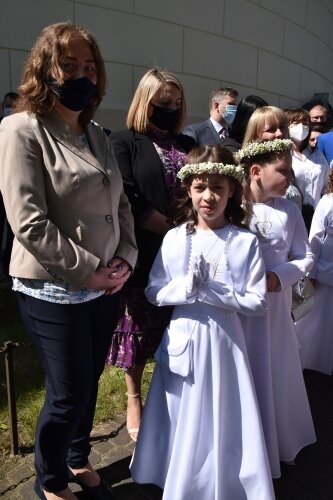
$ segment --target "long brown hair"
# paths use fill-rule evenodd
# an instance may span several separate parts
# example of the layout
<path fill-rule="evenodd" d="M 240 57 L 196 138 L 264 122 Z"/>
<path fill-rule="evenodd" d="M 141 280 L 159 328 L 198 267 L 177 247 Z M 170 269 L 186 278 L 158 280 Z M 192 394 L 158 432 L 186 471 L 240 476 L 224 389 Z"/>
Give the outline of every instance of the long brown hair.
<path fill-rule="evenodd" d="M 91 49 L 96 66 L 97 74 L 97 85 L 96 94 L 92 102 L 80 113 L 79 120 L 82 125 L 86 125 L 92 118 L 94 113 L 101 101 L 106 89 L 106 76 L 104 64 L 99 48 L 95 39 L 91 33 L 83 27 L 77 26 L 69 22 L 64 22 L 51 25 L 43 29 L 36 41 L 25 64 L 19 88 L 19 97 L 16 103 L 15 112 L 25 111 L 40 116 L 49 113 L 53 107 L 57 97 L 48 84 L 52 72 L 57 75 L 57 80 L 62 84 L 65 80 L 65 75 L 62 67 L 67 51 L 70 40 L 75 37 L 79 37 L 86 41 Z"/>
<path fill-rule="evenodd" d="M 198 222 L 198 216 L 192 205 L 192 201 L 188 193 L 195 175 L 191 175 L 182 181 L 179 199 L 173 210 L 172 223 L 177 226 L 187 222 L 187 231 L 190 233 L 195 231 L 195 227 Z M 209 162 L 229 164 L 237 165 L 236 161 L 232 153 L 228 150 L 219 145 L 207 145 L 190 150 L 186 163 L 191 164 Z M 234 188 L 234 193 L 229 199 L 225 211 L 225 215 L 227 220 L 234 225 L 240 227 L 246 227 L 244 220 L 246 216 L 245 210 L 242 206 L 243 189 L 241 183 L 233 177 L 226 176 L 231 184 Z"/>

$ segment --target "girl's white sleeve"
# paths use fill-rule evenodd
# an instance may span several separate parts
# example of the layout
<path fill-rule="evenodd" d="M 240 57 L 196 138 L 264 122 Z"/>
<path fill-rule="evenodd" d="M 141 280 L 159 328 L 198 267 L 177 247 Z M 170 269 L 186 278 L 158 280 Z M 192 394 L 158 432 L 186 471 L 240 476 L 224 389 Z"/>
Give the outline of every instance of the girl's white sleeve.
<path fill-rule="evenodd" d="M 190 276 L 185 274 L 183 270 L 183 258 L 179 249 L 179 240 L 177 243 L 177 232 L 174 230 L 170 230 L 163 239 L 162 245 L 156 257 L 149 275 L 149 280 L 145 292 L 148 301 L 155 305 L 160 306 L 183 304 L 189 304 L 195 302 L 196 294 L 191 292 L 191 283 Z"/>
<path fill-rule="evenodd" d="M 314 262 L 314 256 L 311 250 L 306 228 L 300 211 L 294 206 L 287 222 L 290 226 L 289 230 L 293 231 L 293 235 L 289 255 L 289 260 L 278 265 L 271 270 L 279 277 L 282 289 L 291 286 L 308 273 L 312 269 Z"/>
<path fill-rule="evenodd" d="M 315 256 L 315 264 L 310 276 L 317 279 L 320 282 L 328 285 L 333 286 L 333 259 L 332 254 L 333 250 L 332 237 L 326 238 L 327 231 L 332 231 L 331 222 L 333 218 L 333 197 L 324 196 L 318 204 L 313 217 L 309 238 L 310 238 L 311 249 Z"/>

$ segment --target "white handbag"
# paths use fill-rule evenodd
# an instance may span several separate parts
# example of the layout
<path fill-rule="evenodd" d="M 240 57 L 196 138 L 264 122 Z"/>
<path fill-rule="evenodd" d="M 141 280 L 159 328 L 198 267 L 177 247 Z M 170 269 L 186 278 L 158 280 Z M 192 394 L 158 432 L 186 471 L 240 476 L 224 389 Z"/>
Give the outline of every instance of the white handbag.
<path fill-rule="evenodd" d="M 293 285 L 292 290 L 292 309 L 291 313 L 294 321 L 297 321 L 305 315 L 313 308 L 315 291 L 311 281 L 306 275 L 305 277 L 301 278 Z"/>
<path fill-rule="evenodd" d="M 154 355 L 157 362 L 161 364 L 173 373 L 185 378 L 192 374 L 193 370 L 193 347 L 192 336 L 197 322 L 195 322 L 191 333 L 185 331 L 187 330 L 173 328 L 171 333 L 170 330 L 170 325 L 165 331 L 161 342 Z"/>

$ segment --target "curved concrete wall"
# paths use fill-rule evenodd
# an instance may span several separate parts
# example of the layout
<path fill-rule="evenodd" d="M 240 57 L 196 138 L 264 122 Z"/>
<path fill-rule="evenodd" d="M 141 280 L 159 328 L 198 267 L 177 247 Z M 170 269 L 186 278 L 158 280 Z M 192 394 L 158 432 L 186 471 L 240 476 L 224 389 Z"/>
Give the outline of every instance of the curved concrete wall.
<path fill-rule="evenodd" d="M 271 104 L 283 107 L 296 107 L 312 97 L 314 93 L 328 93 L 333 100 L 333 0 L 211 0 L 82 0 L 0 0 L 0 99 L 8 90 L 15 90 L 19 82 L 22 65 L 32 44 L 42 28 L 51 23 L 68 20 L 87 26 L 95 35 L 100 43 L 109 79 L 109 88 L 96 118 L 104 125 L 115 130 L 124 126 L 124 118 L 139 78 L 152 65 L 164 66 L 177 73 L 184 85 L 187 99 L 189 120 L 207 117 L 208 95 L 213 88 L 223 85 L 231 86 L 238 89 L 241 97 L 252 93 L 262 96 Z"/>

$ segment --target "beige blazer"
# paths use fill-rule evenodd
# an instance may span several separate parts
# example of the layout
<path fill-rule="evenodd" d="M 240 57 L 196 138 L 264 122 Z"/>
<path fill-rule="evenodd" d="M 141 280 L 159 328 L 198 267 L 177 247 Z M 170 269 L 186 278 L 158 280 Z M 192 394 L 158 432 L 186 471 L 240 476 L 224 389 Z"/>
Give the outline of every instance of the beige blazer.
<path fill-rule="evenodd" d="M 123 189 L 122 179 L 109 141 L 102 128 L 92 121 L 86 131 L 90 149 L 82 144 L 54 111 L 46 116 L 37 118 L 26 113 L 17 113 L 2 120 L 0 127 L 0 186 L 9 222 L 15 235 L 10 266 L 10 275 L 22 278 L 63 280 L 74 289 L 80 289 L 98 266 L 106 266 L 108 261 L 115 256 L 123 258 L 134 268 L 137 254 L 131 210 Z"/>

